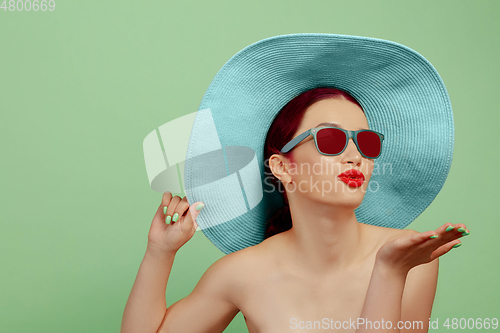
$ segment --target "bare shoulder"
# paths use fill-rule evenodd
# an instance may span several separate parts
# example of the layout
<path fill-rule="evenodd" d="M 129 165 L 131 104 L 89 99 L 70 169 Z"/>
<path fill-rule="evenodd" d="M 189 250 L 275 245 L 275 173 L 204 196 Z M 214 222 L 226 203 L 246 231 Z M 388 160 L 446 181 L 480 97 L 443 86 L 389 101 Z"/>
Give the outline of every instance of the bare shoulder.
<path fill-rule="evenodd" d="M 380 244 L 383 244 L 401 237 L 407 236 L 420 233 L 412 229 L 400 229 L 385 227 L 370 225 L 365 224 L 364 227 L 369 233 L 371 235 L 375 235 L 380 242 Z"/>
<path fill-rule="evenodd" d="M 257 274 L 262 271 L 268 261 L 261 244 L 245 248 L 241 250 L 230 253 L 217 260 L 208 270 L 212 269 L 219 277 L 220 283 L 225 285 L 226 289 L 230 292 L 230 297 L 235 304 L 239 303 L 249 284 L 253 280 L 255 280 Z"/>
<path fill-rule="evenodd" d="M 271 258 L 272 249 L 279 245 L 280 235 L 271 237 L 256 245 L 245 248 L 228 254 L 219 260 L 224 260 L 224 265 L 234 270 L 234 274 L 244 274 L 253 269 L 255 265 L 264 266 L 271 263 L 272 257 Z"/>
<path fill-rule="evenodd" d="M 244 274 L 244 272 L 255 259 L 255 251 L 253 247 L 249 247 L 241 250 L 230 253 L 224 256 L 217 261 L 214 265 L 217 264 L 219 268 L 224 274 L 233 278 L 237 278 Z"/>
<path fill-rule="evenodd" d="M 246 251 L 242 250 L 224 256 L 215 261 L 205 272 L 189 295 L 168 307 L 164 320 L 158 332 L 222 332 L 229 324 L 241 309 L 242 303 L 242 297 L 248 288 L 248 278 L 245 273 L 249 271 L 252 260 L 251 250 Z M 193 313 L 196 314 L 196 320 L 192 321 Z"/>

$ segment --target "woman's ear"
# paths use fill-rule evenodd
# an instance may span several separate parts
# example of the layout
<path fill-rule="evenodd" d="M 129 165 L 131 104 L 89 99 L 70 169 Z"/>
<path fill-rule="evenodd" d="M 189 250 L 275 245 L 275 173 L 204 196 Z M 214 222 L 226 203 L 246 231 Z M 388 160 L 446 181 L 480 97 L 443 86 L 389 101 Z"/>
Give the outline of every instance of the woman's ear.
<path fill-rule="evenodd" d="M 292 180 L 291 173 L 290 175 L 288 161 L 283 156 L 276 154 L 274 154 L 270 157 L 269 162 L 269 167 L 274 176 L 279 179 L 282 183 L 290 183 Z"/>

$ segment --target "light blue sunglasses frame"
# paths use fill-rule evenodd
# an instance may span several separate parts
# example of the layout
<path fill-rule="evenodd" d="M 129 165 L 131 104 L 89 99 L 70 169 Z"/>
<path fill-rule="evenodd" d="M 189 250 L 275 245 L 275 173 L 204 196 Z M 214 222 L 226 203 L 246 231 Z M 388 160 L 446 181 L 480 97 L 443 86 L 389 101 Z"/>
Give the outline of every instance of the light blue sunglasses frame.
<path fill-rule="evenodd" d="M 384 135 L 376 131 L 363 129 L 364 130 L 353 131 L 347 130 L 340 128 L 332 126 L 328 126 L 324 127 L 320 127 L 312 128 L 304 132 L 293 139 L 284 146 L 281 150 L 282 153 L 287 153 L 291 150 L 298 144 L 308 137 L 309 135 L 313 136 L 317 151 L 324 155 L 330 156 L 334 156 L 342 154 L 345 150 L 348 144 L 350 139 L 352 138 L 358 150 L 362 156 L 369 159 L 373 159 L 378 158 L 381 154 L 383 145 Z M 334 128 L 340 130 L 346 134 L 347 139 L 344 147 L 340 153 L 334 154 L 330 154 L 324 153 L 319 149 L 316 135 L 320 130 L 327 128 Z M 357 140 L 357 134 L 366 131 L 373 132 L 379 136 L 381 142 L 381 146 L 380 153 L 375 157 L 369 157 L 364 154 L 359 147 Z"/>

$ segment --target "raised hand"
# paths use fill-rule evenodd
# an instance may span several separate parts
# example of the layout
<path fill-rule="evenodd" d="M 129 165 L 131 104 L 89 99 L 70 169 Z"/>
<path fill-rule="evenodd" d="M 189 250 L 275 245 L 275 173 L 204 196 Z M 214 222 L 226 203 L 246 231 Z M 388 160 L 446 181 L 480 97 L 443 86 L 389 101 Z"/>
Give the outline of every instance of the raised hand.
<path fill-rule="evenodd" d="M 203 205 L 201 202 L 196 202 L 190 207 L 186 197 L 181 199 L 179 196 L 174 196 L 168 191 L 163 194 L 162 201 L 155 214 L 152 223 L 148 236 L 148 247 L 153 247 L 160 250 L 174 253 L 193 236 L 198 226 L 196 222 L 196 218 L 199 214 Z M 173 218 L 166 221 L 167 216 Z"/>
<path fill-rule="evenodd" d="M 448 252 L 453 248 L 461 245 L 459 238 L 469 235 L 469 231 L 464 224 L 457 224 L 447 223 L 434 231 L 430 231 L 414 234 L 396 239 L 385 244 L 380 248 L 377 254 L 377 260 L 386 265 L 392 268 L 400 271 L 406 273 L 412 268 L 418 265 L 430 262 Z"/>

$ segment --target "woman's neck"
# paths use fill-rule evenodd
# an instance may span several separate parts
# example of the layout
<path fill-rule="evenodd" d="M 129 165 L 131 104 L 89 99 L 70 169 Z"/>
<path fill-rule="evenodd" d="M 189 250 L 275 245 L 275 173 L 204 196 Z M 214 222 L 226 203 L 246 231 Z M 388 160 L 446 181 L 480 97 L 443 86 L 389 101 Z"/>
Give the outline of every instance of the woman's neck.
<path fill-rule="evenodd" d="M 283 233 L 286 248 L 288 253 L 286 257 L 293 261 L 301 268 L 316 274 L 326 274 L 358 264 L 366 257 L 372 245 L 367 243 L 364 232 L 366 229 L 363 224 L 359 223 L 356 218 L 353 207 L 328 206 L 323 203 L 302 203 L 307 206 L 307 210 L 299 204 L 298 206 L 291 202 L 290 207 L 293 225 L 291 229 Z"/>

